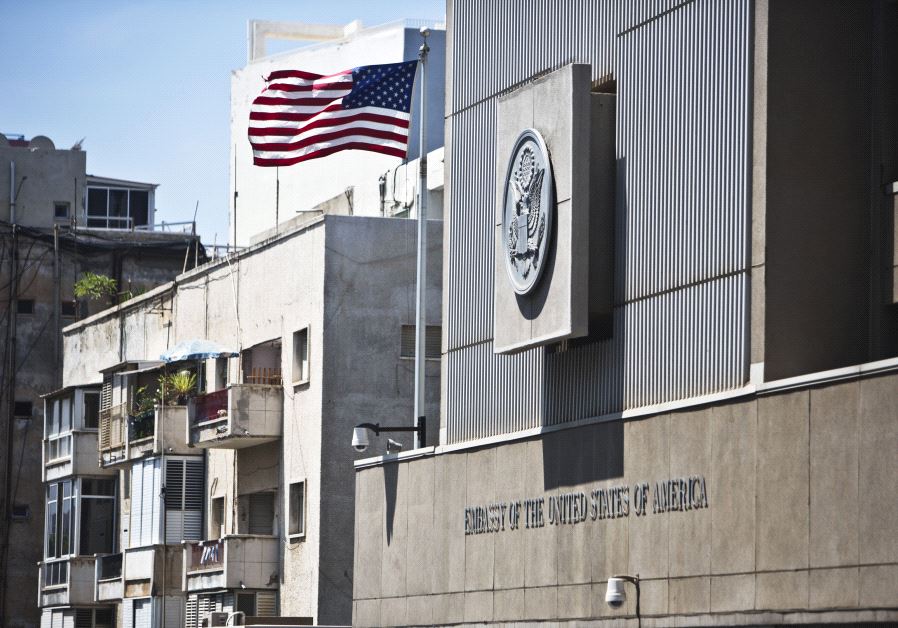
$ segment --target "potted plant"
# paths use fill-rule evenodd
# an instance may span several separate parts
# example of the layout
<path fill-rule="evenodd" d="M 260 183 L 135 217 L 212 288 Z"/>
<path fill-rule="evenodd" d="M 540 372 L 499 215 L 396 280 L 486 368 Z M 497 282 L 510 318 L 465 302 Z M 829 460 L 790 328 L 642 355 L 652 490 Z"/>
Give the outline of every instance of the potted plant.
<path fill-rule="evenodd" d="M 197 381 L 197 374 L 186 370 L 182 370 L 169 376 L 166 384 L 170 387 L 172 396 L 176 399 L 179 405 L 185 405 L 187 401 L 187 397 L 194 392 Z"/>

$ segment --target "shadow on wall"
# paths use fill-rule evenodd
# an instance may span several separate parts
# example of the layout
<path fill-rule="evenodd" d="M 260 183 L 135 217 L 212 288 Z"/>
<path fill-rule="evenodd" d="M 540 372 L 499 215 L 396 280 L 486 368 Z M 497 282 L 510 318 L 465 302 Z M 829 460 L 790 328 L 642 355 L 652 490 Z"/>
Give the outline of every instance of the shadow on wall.
<path fill-rule="evenodd" d="M 384 477 L 385 509 L 386 521 L 386 537 L 387 545 L 390 545 L 392 540 L 393 524 L 395 515 L 397 495 L 399 464 L 386 464 L 382 466 Z"/>
<path fill-rule="evenodd" d="M 559 347 L 547 348 L 543 396 L 545 423 L 551 425 L 618 412 L 624 407 L 626 329 L 628 329 L 625 310 L 619 309 L 611 314 L 594 314 L 597 308 L 591 308 L 588 336 L 571 340 Z M 624 476 L 623 449 L 623 420 L 615 420 L 587 430 L 568 430 L 547 434 L 542 438 L 544 490 L 548 490 L 592 482 L 610 480 Z M 626 277 L 628 231 L 627 216 L 627 171 L 626 158 L 615 160 L 614 184 L 611 190 L 591 185 L 591 205 L 595 208 L 597 203 L 609 203 L 615 208 L 613 246 L 620 247 L 609 256 L 616 265 L 612 277 Z M 590 277 L 598 277 L 602 256 L 590 252 Z M 596 229 L 599 225 L 590 224 L 591 247 L 602 240 Z M 622 286 L 612 285 L 613 305 L 622 301 Z M 590 278 L 591 288 L 596 284 Z"/>

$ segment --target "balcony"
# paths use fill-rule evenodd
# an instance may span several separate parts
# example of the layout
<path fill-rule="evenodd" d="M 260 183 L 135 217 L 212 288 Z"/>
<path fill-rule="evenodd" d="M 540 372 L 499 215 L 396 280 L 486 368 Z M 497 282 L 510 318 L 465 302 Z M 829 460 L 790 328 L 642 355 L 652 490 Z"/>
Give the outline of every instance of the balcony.
<path fill-rule="evenodd" d="M 282 434 L 283 410 L 283 386 L 265 383 L 232 384 L 225 389 L 194 397 L 189 404 L 189 421 L 187 429 L 187 442 L 193 447 L 235 449 L 267 443 L 279 439 Z"/>
<path fill-rule="evenodd" d="M 59 559 L 53 559 L 39 563 L 39 581 L 40 593 L 39 598 L 41 607 L 65 605 L 87 605 L 94 604 L 95 556 L 77 556 Z"/>
<path fill-rule="evenodd" d="M 97 469 L 97 431 L 75 431 L 44 439 L 43 444 L 43 451 L 44 465 L 42 481 L 46 482 L 53 481 L 75 475 L 112 475 L 116 471 Z"/>
<path fill-rule="evenodd" d="M 122 570 L 123 554 L 119 553 L 109 555 L 97 556 L 96 562 L 95 573 L 96 588 L 95 589 L 95 598 L 97 602 L 119 600 L 123 597 L 124 587 L 122 576 Z"/>
<path fill-rule="evenodd" d="M 243 587 L 251 589 L 277 589 L 279 579 L 278 538 L 273 536 L 245 535 L 235 535 L 216 540 L 185 543 L 183 547 L 184 579 L 184 590 L 188 592 L 218 589 L 239 589 Z"/>
<path fill-rule="evenodd" d="M 184 406 L 157 406 L 152 410 L 137 414 L 128 413 L 127 403 L 100 412 L 98 445 L 100 466 L 107 467 L 133 461 L 141 458 L 154 456 L 162 453 L 185 454 L 193 453 L 185 444 L 183 435 L 186 428 L 188 408 Z"/>

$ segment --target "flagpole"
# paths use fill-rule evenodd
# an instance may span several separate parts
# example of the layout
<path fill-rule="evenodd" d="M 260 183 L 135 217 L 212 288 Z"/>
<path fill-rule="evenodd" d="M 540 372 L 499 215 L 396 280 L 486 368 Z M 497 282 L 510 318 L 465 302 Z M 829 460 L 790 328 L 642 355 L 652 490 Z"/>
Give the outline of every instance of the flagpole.
<path fill-rule="evenodd" d="M 419 30 L 424 40 L 419 50 L 420 81 L 419 150 L 418 217 L 417 246 L 416 324 L 414 408 L 413 423 L 419 428 L 424 421 L 425 404 L 426 296 L 427 230 L 426 208 L 427 202 L 427 157 L 425 140 L 426 96 L 426 59 L 429 49 L 427 38 L 430 33 L 429 28 L 423 27 Z M 415 449 L 426 446 L 420 428 L 415 434 Z"/>

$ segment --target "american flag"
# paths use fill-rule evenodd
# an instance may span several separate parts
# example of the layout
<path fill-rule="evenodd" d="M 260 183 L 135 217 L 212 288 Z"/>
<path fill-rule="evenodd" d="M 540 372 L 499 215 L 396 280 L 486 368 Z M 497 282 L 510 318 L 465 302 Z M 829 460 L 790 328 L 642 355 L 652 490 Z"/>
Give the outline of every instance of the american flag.
<path fill-rule="evenodd" d="M 268 86 L 253 102 L 250 115 L 249 136 L 256 166 L 286 166 L 349 149 L 367 150 L 402 157 L 406 157 L 412 90 L 418 61 L 362 66 L 331 75 L 322 75 L 296 70 L 281 70 L 272 72 L 267 79 Z"/>

